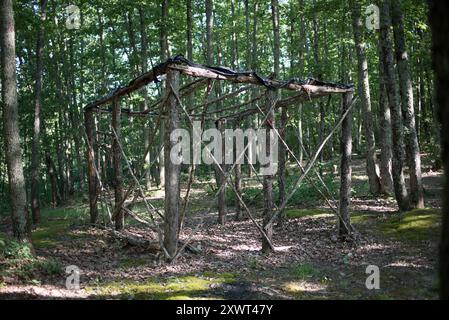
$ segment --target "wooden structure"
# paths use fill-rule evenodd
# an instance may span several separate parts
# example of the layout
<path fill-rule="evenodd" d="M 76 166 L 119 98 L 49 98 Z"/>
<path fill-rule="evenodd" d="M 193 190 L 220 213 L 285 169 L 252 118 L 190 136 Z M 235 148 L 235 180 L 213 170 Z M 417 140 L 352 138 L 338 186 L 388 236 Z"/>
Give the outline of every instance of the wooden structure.
<path fill-rule="evenodd" d="M 162 214 L 147 200 L 140 184 L 140 178 L 136 176 L 121 146 L 121 117 L 157 117 L 156 130 L 151 137 L 153 141 L 162 121 L 166 134 L 180 127 L 180 119 L 187 119 L 191 124 L 194 119 L 202 119 L 217 120 L 217 126 L 223 131 L 227 123 L 231 123 L 240 128 L 241 119 L 256 115 L 263 119 L 262 125 L 279 135 L 274 123 L 276 110 L 291 107 L 307 101 L 334 94 L 344 94 L 342 116 L 333 129 L 320 145 L 316 153 L 310 156 L 308 165 L 304 168 L 298 160 L 297 163 L 302 172 L 292 192 L 286 195 L 279 207 L 274 204 L 272 190 L 274 176 L 263 176 L 264 194 L 264 214 L 262 227 L 256 220 L 241 197 L 240 166 L 235 164 L 229 168 L 215 164 L 219 186 L 217 194 L 219 209 L 219 223 L 225 223 L 226 215 L 224 192 L 227 185 L 235 192 L 240 215 L 246 215 L 254 224 L 261 234 L 263 251 L 269 252 L 275 249 L 272 243 L 272 224 L 284 209 L 292 195 L 309 174 L 321 151 L 334 132 L 344 123 L 342 146 L 351 142 L 350 128 L 351 118 L 347 117 L 355 103 L 352 98 L 353 86 L 333 83 L 327 83 L 311 79 L 300 81 L 294 79 L 287 81 L 263 78 L 254 72 L 238 72 L 225 68 L 200 65 L 187 60 L 180 55 L 161 64 L 130 82 L 127 86 L 118 88 L 110 94 L 87 105 L 84 110 L 86 134 L 88 150 L 89 203 L 92 223 L 96 223 L 98 216 L 98 205 L 103 187 L 96 163 L 96 135 L 94 121 L 94 113 L 112 113 L 111 122 L 115 196 L 114 205 L 105 200 L 110 221 L 115 223 L 116 230 L 123 230 L 125 213 L 137 219 L 140 219 L 125 205 L 126 200 L 137 193 L 143 200 L 151 218 L 151 222 L 140 220 L 158 234 L 158 242 L 168 261 L 175 259 L 183 249 L 189 246 L 187 242 L 179 246 L 179 230 L 185 216 L 186 205 L 181 209 L 180 184 L 180 165 L 173 164 L 170 160 L 170 151 L 174 143 L 167 134 L 160 140 L 164 141 L 165 165 L 165 209 Z M 120 107 L 122 102 L 128 95 L 153 82 L 161 82 L 163 77 L 165 82 L 164 96 L 146 110 L 134 111 Z M 206 99 L 201 105 L 184 107 L 183 98 L 207 84 L 208 95 L 212 90 L 212 86 L 216 81 L 247 85 L 237 90 L 212 99 Z M 347 211 L 350 199 L 347 187 L 350 183 L 350 149 L 345 148 L 342 157 L 342 186 L 342 197 L 344 206 L 333 208 L 339 219 L 341 225 L 347 225 L 349 221 Z M 233 106 L 209 111 L 208 107 L 236 96 L 255 87 L 263 88 L 262 94 L 247 101 Z M 123 183 L 123 162 L 125 160 L 134 182 L 126 189 Z M 181 88 L 180 84 L 180 76 L 186 76 L 197 79 Z M 281 89 L 292 93 L 279 101 L 277 92 Z M 188 200 L 193 170 L 191 170 L 186 200 Z M 265 108 L 258 107 L 255 102 L 266 100 Z M 296 159 L 285 141 L 280 139 L 286 149 Z M 231 173 L 235 169 L 237 182 L 232 180 Z M 143 158 L 148 155 L 148 147 Z"/>

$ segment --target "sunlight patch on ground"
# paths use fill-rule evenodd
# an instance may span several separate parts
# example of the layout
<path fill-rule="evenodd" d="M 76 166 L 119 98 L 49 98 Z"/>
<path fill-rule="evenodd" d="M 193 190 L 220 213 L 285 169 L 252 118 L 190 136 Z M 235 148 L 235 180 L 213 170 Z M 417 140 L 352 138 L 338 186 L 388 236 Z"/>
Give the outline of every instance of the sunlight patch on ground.
<path fill-rule="evenodd" d="M 315 292 L 324 291 L 326 290 L 327 286 L 322 284 L 306 281 L 291 281 L 284 283 L 283 288 L 287 293 L 294 294 L 298 294 L 310 292 L 311 293 Z"/>
<path fill-rule="evenodd" d="M 145 282 L 132 282 L 128 281 L 104 283 L 94 287 L 87 288 L 88 292 L 96 296 L 103 297 L 114 297 L 122 299 L 147 299 L 170 300 L 196 299 L 213 298 L 220 298 L 213 295 L 212 290 L 218 288 L 226 283 L 233 283 L 235 280 L 234 275 L 227 273 L 216 275 L 210 273 L 206 273 L 201 276 L 188 276 L 168 278 L 163 280 L 151 279 Z"/>
<path fill-rule="evenodd" d="M 289 219 L 293 219 L 305 217 L 316 216 L 322 216 L 329 215 L 329 211 L 322 209 L 291 209 L 286 211 L 286 214 Z"/>

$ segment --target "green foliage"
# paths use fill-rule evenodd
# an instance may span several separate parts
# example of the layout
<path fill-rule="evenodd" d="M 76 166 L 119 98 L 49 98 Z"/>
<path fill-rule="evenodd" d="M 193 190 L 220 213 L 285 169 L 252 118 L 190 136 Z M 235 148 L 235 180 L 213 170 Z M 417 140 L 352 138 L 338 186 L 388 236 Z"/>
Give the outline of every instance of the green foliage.
<path fill-rule="evenodd" d="M 53 275 L 62 274 L 63 270 L 60 264 L 50 259 L 41 258 L 35 257 L 29 244 L 25 243 L 20 243 L 12 239 L 4 238 L 0 240 L 0 280 L 4 277 L 17 277 L 22 280 L 33 281 L 40 274 Z"/>
<path fill-rule="evenodd" d="M 300 265 L 299 265 L 294 269 L 294 273 L 298 278 L 303 279 L 312 278 L 315 276 L 319 275 L 319 272 L 315 269 L 313 265 L 309 263 L 305 263 Z"/>
<path fill-rule="evenodd" d="M 319 192 L 308 182 L 304 182 L 295 192 L 287 204 L 293 206 L 311 206 L 319 204 L 323 199 Z M 261 186 L 255 187 L 247 187 L 242 190 L 243 195 L 242 197 L 245 203 L 253 205 L 261 205 L 263 197 L 263 190 Z M 335 180 L 332 176 L 326 176 L 324 181 L 327 187 L 334 197 L 338 197 L 339 182 Z M 298 177 L 293 175 L 286 178 L 286 191 L 288 195 L 294 187 Z M 226 195 L 228 204 L 234 205 L 236 200 L 235 192 L 231 188 L 227 188 Z M 277 183 L 273 189 L 273 195 L 274 199 L 279 199 L 279 189 Z M 319 189 L 323 189 L 317 177 L 310 177 L 316 186 L 320 186 Z M 212 194 L 210 191 L 208 194 Z"/>

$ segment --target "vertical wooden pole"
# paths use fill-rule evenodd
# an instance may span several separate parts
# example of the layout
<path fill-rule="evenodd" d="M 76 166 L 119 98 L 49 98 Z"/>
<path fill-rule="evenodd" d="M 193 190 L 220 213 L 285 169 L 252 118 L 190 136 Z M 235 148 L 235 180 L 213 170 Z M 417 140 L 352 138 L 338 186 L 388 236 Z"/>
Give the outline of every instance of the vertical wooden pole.
<path fill-rule="evenodd" d="M 97 222 L 98 214 L 97 202 L 98 200 L 98 194 L 97 179 L 95 171 L 95 157 L 96 139 L 95 126 L 93 114 L 92 110 L 87 110 L 84 114 L 85 125 L 88 144 L 87 149 L 88 175 L 89 204 L 90 206 L 90 220 L 91 224 L 95 224 Z M 51 166 L 49 163 L 49 172 L 51 172 Z M 51 186 L 54 188 L 56 186 Z"/>
<path fill-rule="evenodd" d="M 278 202 L 280 206 L 283 203 L 286 197 L 286 174 L 287 154 L 287 150 L 283 143 L 280 144 L 279 165 L 279 176 L 278 180 L 279 190 L 279 197 Z M 282 140 L 286 141 L 286 132 L 288 120 L 287 108 L 282 108 L 281 116 L 281 120 L 280 137 Z M 279 217 L 279 224 L 282 225 L 285 221 L 287 219 L 286 215 L 285 210 L 282 210 Z"/>
<path fill-rule="evenodd" d="M 351 165 L 352 143 L 352 111 L 350 111 L 342 123 L 341 158 L 341 177 L 340 196 L 339 219 L 338 224 L 339 234 L 341 238 L 346 238 L 352 231 L 351 229 L 349 208 L 351 200 L 351 181 L 352 169 Z M 351 92 L 343 95 L 343 105 L 342 115 L 346 112 L 350 106 L 353 94 Z"/>
<path fill-rule="evenodd" d="M 272 247 L 270 243 L 272 240 L 273 230 L 271 221 L 273 213 L 273 185 L 274 175 L 270 175 L 265 173 L 263 180 L 264 206 L 263 227 L 269 241 L 264 237 L 262 239 L 262 253 L 268 253 L 272 251 Z M 275 125 L 275 121 L 274 108 L 271 107 L 275 101 L 277 93 L 273 90 L 269 90 L 267 98 L 266 110 L 267 117 L 265 126 L 266 130 L 266 148 L 265 152 L 267 157 L 271 157 L 270 138 L 272 130 Z M 272 165 L 270 162 L 268 166 Z"/>
<path fill-rule="evenodd" d="M 235 188 L 237 193 L 240 198 L 242 198 L 242 190 L 241 176 L 242 178 L 241 164 L 235 164 Z M 236 215 L 236 220 L 238 221 L 242 219 L 242 207 L 240 202 L 237 196 L 235 197 Z M 240 129 L 241 125 L 240 124 L 240 120 L 236 120 L 236 129 Z M 235 154 L 235 159 L 237 160 L 240 155 L 239 154 Z"/>
<path fill-rule="evenodd" d="M 172 163 L 170 156 L 171 149 L 177 144 L 177 141 L 171 141 L 170 136 L 172 132 L 180 127 L 180 123 L 176 95 L 179 95 L 179 71 L 170 70 L 167 72 L 166 105 L 167 116 L 165 120 L 164 153 L 165 169 L 165 217 L 164 240 L 164 246 L 170 258 L 174 257 L 177 251 L 178 235 L 179 214 L 180 194 L 180 165 Z"/>
<path fill-rule="evenodd" d="M 119 98 L 115 98 L 112 103 L 112 127 L 115 131 L 112 148 L 113 152 L 114 182 L 115 186 L 115 205 L 117 206 L 121 205 L 123 198 L 124 194 L 123 187 L 123 175 L 122 160 L 122 156 L 120 148 L 121 130 L 121 108 Z M 116 230 L 122 230 L 124 226 L 124 211 L 120 208 L 116 207 L 114 211 L 118 213 L 115 218 L 115 226 Z"/>
<path fill-rule="evenodd" d="M 221 159 L 216 159 L 222 162 L 218 165 L 220 165 L 222 169 L 221 171 L 217 165 L 218 188 L 222 188 L 218 195 L 218 223 L 222 225 L 226 223 L 227 210 L 226 203 L 226 179 L 225 175 L 226 171 L 225 156 L 226 152 L 225 147 L 225 127 L 226 119 L 220 119 L 216 121 L 216 128 L 220 131 L 222 139 L 222 154 Z"/>

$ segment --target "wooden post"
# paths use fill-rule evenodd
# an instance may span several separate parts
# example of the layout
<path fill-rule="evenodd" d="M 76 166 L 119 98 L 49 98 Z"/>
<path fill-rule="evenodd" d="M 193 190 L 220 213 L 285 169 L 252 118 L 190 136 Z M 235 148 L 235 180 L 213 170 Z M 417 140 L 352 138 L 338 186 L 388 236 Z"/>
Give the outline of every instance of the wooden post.
<path fill-rule="evenodd" d="M 287 154 L 287 150 L 283 143 L 280 143 L 279 153 L 279 176 L 278 180 L 279 190 L 279 197 L 278 201 L 280 206 L 284 202 L 286 195 L 286 174 Z M 286 134 L 288 119 L 287 108 L 283 107 L 281 115 L 281 127 L 279 131 L 281 140 L 286 141 Z M 279 223 L 281 227 L 287 218 L 285 210 L 282 210 L 279 217 Z"/>
<path fill-rule="evenodd" d="M 340 196 L 339 219 L 338 223 L 339 235 L 343 239 L 350 235 L 352 231 L 350 220 L 349 208 L 351 199 L 351 180 L 352 170 L 351 165 L 352 143 L 352 110 L 347 115 L 342 124 L 341 157 L 341 179 Z M 351 103 L 353 94 L 351 92 L 343 95 L 343 107 L 342 114 L 344 114 L 348 109 Z"/>
<path fill-rule="evenodd" d="M 222 138 L 222 154 L 221 159 L 216 159 L 219 161 L 221 160 L 220 167 L 221 165 L 222 171 L 217 167 L 218 186 L 221 190 L 218 195 L 218 224 L 224 225 L 226 222 L 227 209 L 226 204 L 226 176 L 225 178 L 226 171 L 225 156 L 226 152 L 225 147 L 225 129 L 226 119 L 220 119 L 216 121 L 216 128 L 220 131 Z"/>
<path fill-rule="evenodd" d="M 87 139 L 88 146 L 87 147 L 88 176 L 89 203 L 90 207 L 90 220 L 91 224 L 95 224 L 97 222 L 98 214 L 97 202 L 98 200 L 98 192 L 97 179 L 95 169 L 95 158 L 96 138 L 94 119 L 92 110 L 85 110 L 84 116 Z"/>
<path fill-rule="evenodd" d="M 237 221 L 241 220 L 242 218 L 242 207 L 240 202 L 238 198 L 242 198 L 242 193 L 241 188 L 242 190 L 241 177 L 242 177 L 241 164 L 235 164 L 235 186 L 236 192 L 239 196 L 236 195 L 235 199 L 236 215 L 235 217 Z M 240 120 L 236 120 L 236 129 L 240 129 L 241 125 L 240 124 Z M 235 154 L 235 159 L 237 160 L 240 155 L 239 154 Z"/>
<path fill-rule="evenodd" d="M 271 221 L 273 214 L 273 185 L 274 175 L 270 175 L 265 173 L 263 180 L 264 205 L 263 228 L 266 234 L 269 241 L 263 236 L 262 240 L 262 253 L 268 253 L 272 251 L 272 247 L 270 243 L 268 243 L 272 241 L 273 229 Z M 272 90 L 268 90 L 267 101 L 265 110 L 267 117 L 265 125 L 266 131 L 266 148 L 265 152 L 267 157 L 271 157 L 270 138 L 272 130 L 275 126 L 275 122 L 274 107 L 272 107 L 275 102 L 276 96 L 276 92 Z M 268 166 L 272 165 L 270 162 Z"/>
<path fill-rule="evenodd" d="M 180 172 L 181 166 L 176 164 L 172 163 L 170 155 L 171 150 L 177 143 L 177 141 L 171 141 L 170 136 L 172 132 L 180 127 L 180 123 L 176 95 L 179 95 L 179 72 L 174 70 L 169 70 L 167 74 L 166 103 L 166 108 L 167 116 L 165 120 L 164 152 L 165 170 L 165 217 L 164 240 L 164 246 L 168 254 L 170 259 L 174 258 L 177 251 L 179 216 L 180 192 Z"/>
<path fill-rule="evenodd" d="M 116 207 L 113 211 L 118 213 L 115 217 L 115 226 L 116 230 L 122 230 L 124 226 L 124 212 L 121 208 L 117 208 L 117 206 L 121 206 L 124 194 L 123 187 L 123 178 L 122 157 L 119 140 L 121 139 L 121 110 L 119 98 L 115 98 L 112 103 L 112 127 L 115 133 L 112 146 L 113 154 L 114 179 L 115 189 L 115 203 Z"/>

